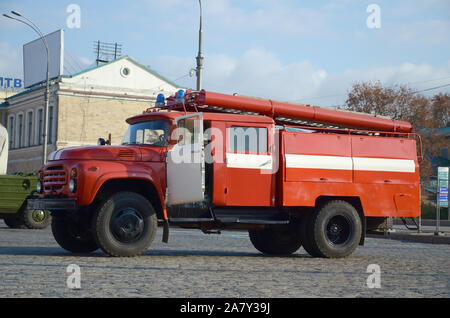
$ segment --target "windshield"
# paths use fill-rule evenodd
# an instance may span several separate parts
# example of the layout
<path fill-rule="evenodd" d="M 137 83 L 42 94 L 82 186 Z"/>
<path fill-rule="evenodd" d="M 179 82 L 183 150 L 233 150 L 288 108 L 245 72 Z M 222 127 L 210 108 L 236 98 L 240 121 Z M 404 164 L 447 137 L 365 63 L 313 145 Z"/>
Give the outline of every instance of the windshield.
<path fill-rule="evenodd" d="M 170 123 L 166 120 L 159 119 L 143 122 L 141 122 L 130 125 L 125 134 L 122 141 L 122 145 L 137 144 L 142 144 L 156 146 L 161 146 L 165 145 L 167 139 L 170 133 Z"/>

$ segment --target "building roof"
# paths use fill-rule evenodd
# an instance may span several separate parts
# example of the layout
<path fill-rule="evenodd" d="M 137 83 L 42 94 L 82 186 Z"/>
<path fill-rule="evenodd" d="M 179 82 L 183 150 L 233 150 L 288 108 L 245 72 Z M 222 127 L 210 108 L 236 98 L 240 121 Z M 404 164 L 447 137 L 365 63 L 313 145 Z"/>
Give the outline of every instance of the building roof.
<path fill-rule="evenodd" d="M 91 71 L 101 68 L 107 65 L 109 65 L 115 63 L 124 59 L 126 59 L 130 61 L 140 67 L 144 69 L 153 75 L 166 82 L 176 87 L 180 87 L 179 85 L 163 76 L 157 72 L 144 65 L 141 64 L 132 58 L 128 56 L 124 56 L 104 64 L 96 66 L 93 67 L 77 73 L 70 75 L 64 75 L 61 77 L 66 78 L 71 78 L 85 73 Z"/>
<path fill-rule="evenodd" d="M 11 99 L 19 96 L 24 95 L 33 91 L 35 91 L 39 89 L 44 88 L 44 83 L 43 85 L 42 83 L 35 86 L 29 88 L 14 95 L 10 96 L 6 98 L 5 99 L 6 102 Z M 51 80 L 50 82 L 52 82 Z"/>
<path fill-rule="evenodd" d="M 182 88 L 178 84 L 166 78 L 157 72 L 144 65 L 141 64 L 132 58 L 128 56 L 124 56 L 107 63 L 92 67 L 77 73 L 70 75 L 63 75 L 59 78 L 72 78 L 85 73 L 99 69 L 103 67 L 120 61 L 126 59 L 134 64 L 150 73 L 161 80 L 164 81 L 177 88 Z M 3 104 L 8 104 L 7 101 L 11 99 L 19 96 L 24 95 L 37 90 L 45 87 L 45 83 L 40 83 L 27 89 L 14 95 L 8 97 L 4 99 L 6 103 L 0 104 L 0 107 L 7 107 L 8 105 Z M 51 84 L 59 79 L 50 80 L 50 86 Z"/>

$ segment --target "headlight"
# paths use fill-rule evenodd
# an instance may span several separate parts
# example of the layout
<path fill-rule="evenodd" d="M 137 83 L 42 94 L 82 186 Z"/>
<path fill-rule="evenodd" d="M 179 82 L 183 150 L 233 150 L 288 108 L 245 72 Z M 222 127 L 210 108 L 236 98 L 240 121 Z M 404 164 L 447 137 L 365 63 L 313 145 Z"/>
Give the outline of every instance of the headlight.
<path fill-rule="evenodd" d="M 41 194 L 42 189 L 42 185 L 41 181 L 38 181 L 36 187 L 37 192 L 40 194 Z"/>
<path fill-rule="evenodd" d="M 71 179 L 69 183 L 69 188 L 70 192 L 74 193 L 76 190 L 76 181 L 75 179 Z"/>

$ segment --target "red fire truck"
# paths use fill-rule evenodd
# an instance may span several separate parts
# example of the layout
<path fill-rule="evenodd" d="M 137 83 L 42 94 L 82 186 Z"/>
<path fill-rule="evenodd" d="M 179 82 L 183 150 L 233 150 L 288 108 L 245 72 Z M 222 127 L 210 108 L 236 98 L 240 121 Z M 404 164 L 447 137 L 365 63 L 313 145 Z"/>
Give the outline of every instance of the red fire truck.
<path fill-rule="evenodd" d="M 412 133 L 410 123 L 372 115 L 207 91 L 181 91 L 166 99 L 160 93 L 155 106 L 127 120 L 129 127 L 120 146 L 105 145 L 62 149 L 50 154 L 48 163 L 39 171 L 38 191 L 41 197 L 28 201 L 29 209 L 49 210 L 52 214 L 52 232 L 59 245 L 69 251 L 86 253 L 101 249 L 112 256 L 136 256 L 148 249 L 154 239 L 159 224 L 163 226 L 163 242 L 169 242 L 169 226 L 198 229 L 208 234 L 230 229 L 247 230 L 254 248 L 265 254 L 284 255 L 294 253 L 302 246 L 311 256 L 333 258 L 349 256 L 358 245 L 363 245 L 366 233 L 373 230 L 389 217 L 416 217 L 420 215 L 419 164 L 421 156 L 420 137 Z"/>

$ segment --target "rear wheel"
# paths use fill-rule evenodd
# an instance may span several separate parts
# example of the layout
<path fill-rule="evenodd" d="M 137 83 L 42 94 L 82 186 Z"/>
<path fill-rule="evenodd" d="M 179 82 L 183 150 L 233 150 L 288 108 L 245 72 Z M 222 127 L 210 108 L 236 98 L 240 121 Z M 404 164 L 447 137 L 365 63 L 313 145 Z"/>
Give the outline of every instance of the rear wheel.
<path fill-rule="evenodd" d="M 311 226 L 313 213 L 308 211 L 308 212 L 305 211 L 301 218 L 300 235 L 302 243 L 303 248 L 305 249 L 307 253 L 314 257 L 319 257 L 320 255 L 318 251 L 314 247 L 312 243 L 312 224 Z"/>
<path fill-rule="evenodd" d="M 297 222 L 293 222 L 288 225 L 268 227 L 263 230 L 249 230 L 249 237 L 254 247 L 259 251 L 265 254 L 272 255 L 288 255 L 294 253 L 300 248 L 302 244 L 301 242 L 299 225 Z"/>
<path fill-rule="evenodd" d="M 317 212 L 312 215 L 308 227 L 306 235 L 308 236 L 312 256 L 331 258 L 339 258 L 348 256 L 354 251 L 360 242 L 362 231 L 362 227 L 361 220 L 357 211 L 351 204 L 345 201 L 338 200 L 331 201 L 326 204 Z"/>
<path fill-rule="evenodd" d="M 22 218 L 21 218 L 15 214 L 16 215 L 5 217 L 4 220 L 5 223 L 9 228 L 14 229 L 27 229 L 27 227 L 24 222 Z"/>
<path fill-rule="evenodd" d="M 89 253 L 94 251 L 98 249 L 98 246 L 95 241 L 91 233 L 87 227 L 82 224 L 76 222 L 69 217 L 61 215 L 57 216 L 53 215 L 51 223 L 51 227 L 53 235 L 57 243 L 63 248 L 71 252 L 76 253 Z"/>
<path fill-rule="evenodd" d="M 109 199 L 102 204 L 94 215 L 92 227 L 95 239 L 99 247 L 106 253 L 113 256 L 136 256 L 142 254 L 150 246 L 153 241 L 157 231 L 157 218 L 155 210 L 149 201 L 143 196 L 133 192 L 120 192 L 115 194 Z"/>

